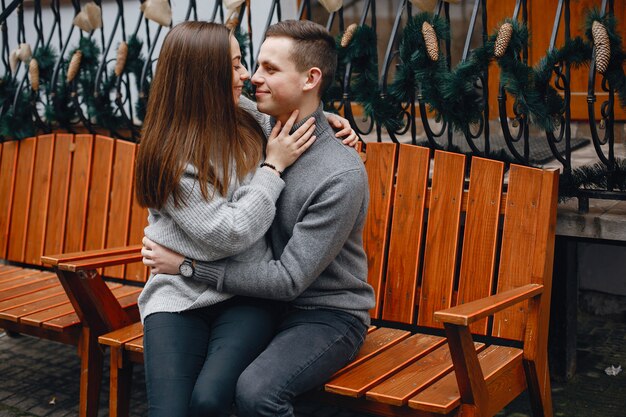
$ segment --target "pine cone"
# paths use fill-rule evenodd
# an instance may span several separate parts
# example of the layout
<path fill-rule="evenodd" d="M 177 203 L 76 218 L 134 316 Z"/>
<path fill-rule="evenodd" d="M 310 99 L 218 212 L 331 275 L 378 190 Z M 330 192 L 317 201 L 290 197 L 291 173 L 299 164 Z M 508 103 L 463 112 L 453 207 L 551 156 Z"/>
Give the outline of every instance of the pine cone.
<path fill-rule="evenodd" d="M 593 41 L 595 48 L 595 63 L 597 71 L 602 74 L 606 73 L 610 59 L 611 52 L 610 47 L 610 42 L 607 31 L 604 25 L 598 21 L 594 21 L 592 25 L 592 31 Z"/>
<path fill-rule="evenodd" d="M 36 92 L 39 90 L 40 83 L 38 82 L 40 81 L 39 76 L 39 68 L 38 61 L 34 58 L 30 60 L 29 67 L 29 76 L 32 90 Z"/>
<path fill-rule="evenodd" d="M 70 82 L 74 80 L 79 71 L 82 58 L 82 52 L 78 49 L 73 55 L 71 59 L 68 67 L 67 78 L 67 82 Z"/>
<path fill-rule="evenodd" d="M 355 23 L 351 23 L 346 29 L 342 37 L 340 44 L 342 48 L 346 48 L 350 43 L 358 27 L 359 26 Z"/>
<path fill-rule="evenodd" d="M 116 64 L 114 70 L 116 77 L 120 77 L 124 69 L 126 63 L 128 52 L 128 46 L 126 42 L 122 41 L 119 46 L 117 51 L 117 55 Z"/>
<path fill-rule="evenodd" d="M 226 27 L 230 30 L 235 30 L 239 24 L 239 19 L 237 15 L 233 15 L 225 24 Z"/>
<path fill-rule="evenodd" d="M 424 21 L 422 25 L 422 33 L 426 47 L 427 53 L 431 61 L 438 61 L 439 56 L 439 52 L 438 41 L 436 33 L 432 25 L 428 22 Z"/>
<path fill-rule="evenodd" d="M 498 58 L 502 57 L 505 53 L 507 49 L 512 36 L 513 31 L 513 27 L 511 23 L 507 22 L 501 25 L 498 32 L 495 42 L 494 51 L 494 55 Z"/>

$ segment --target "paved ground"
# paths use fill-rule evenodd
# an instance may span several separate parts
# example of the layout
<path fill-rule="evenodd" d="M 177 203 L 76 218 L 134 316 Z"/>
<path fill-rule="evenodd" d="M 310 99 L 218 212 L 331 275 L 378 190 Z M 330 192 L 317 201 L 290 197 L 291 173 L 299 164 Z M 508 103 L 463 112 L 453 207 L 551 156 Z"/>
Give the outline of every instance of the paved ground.
<path fill-rule="evenodd" d="M 0 332 L 0 417 L 53 416 L 77 416 L 79 384 L 78 385 L 79 362 L 73 347 L 24 336 L 16 338 L 11 338 Z M 579 312 L 578 374 L 568 383 L 553 381 L 554 412 L 556 416 L 577 417 L 626 417 L 626 371 L 609 377 L 604 370 L 610 365 L 626 367 L 626 313 L 602 316 Z M 364 417 L 356 414 L 314 404 L 301 404 L 298 408 L 298 417 Z M 143 369 L 135 369 L 136 382 L 132 402 L 132 416 L 146 416 Z M 498 416 L 515 417 L 530 416 L 527 398 L 523 395 Z M 108 385 L 105 381 L 101 398 L 101 416 L 107 416 Z"/>

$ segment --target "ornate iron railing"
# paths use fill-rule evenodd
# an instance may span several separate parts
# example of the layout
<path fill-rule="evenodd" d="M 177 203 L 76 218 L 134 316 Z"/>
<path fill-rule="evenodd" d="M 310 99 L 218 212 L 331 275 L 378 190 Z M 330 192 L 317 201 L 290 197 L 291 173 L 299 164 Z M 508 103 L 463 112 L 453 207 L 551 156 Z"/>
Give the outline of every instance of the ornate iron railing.
<path fill-rule="evenodd" d="M 2 140 L 30 133 L 85 129 L 93 133 L 104 131 L 113 136 L 135 141 L 139 139 L 142 117 L 160 44 L 169 26 L 155 23 L 136 10 L 140 4 L 121 0 L 104 4 L 99 0 L 93 2 L 100 8 L 115 13 L 91 31 L 80 30 L 62 11 L 60 0 L 53 0 L 45 7 L 37 0 L 25 7 L 24 0 L 1 0 L 0 26 L 2 69 L 0 111 Z M 475 155 L 494 157 L 496 138 L 508 161 L 532 165 L 531 148 L 539 143 L 548 148 L 562 168 L 564 179 L 573 175 L 571 115 L 571 63 L 566 58 L 557 62 L 551 70 L 550 81 L 564 101 L 561 111 L 555 118 L 553 128 L 542 128 L 546 138 L 531 137 L 531 117 L 501 82 L 497 92 L 497 116 L 499 127 L 489 123 L 489 72 L 486 65 L 472 81 L 481 117 L 463 126 L 455 125 L 444 115 L 434 115 L 419 83 L 397 104 L 390 90 L 401 62 L 399 51 L 406 24 L 421 12 L 407 0 L 395 0 L 393 15 L 387 17 L 392 23 L 389 33 L 378 33 L 377 0 L 350 1 L 337 11 L 326 12 L 317 1 L 301 0 L 293 18 L 317 20 L 339 36 L 351 22 L 367 27 L 387 44 L 377 76 L 379 99 L 399 106 L 399 124 L 386 125 L 370 111 L 359 114 L 354 110 L 367 104 L 355 100 L 353 62 L 346 62 L 335 86 L 338 92 L 326 102 L 329 107 L 344 114 L 353 124 L 358 132 L 369 140 L 421 143 L 434 149 L 462 149 Z M 626 199 L 625 186 L 619 182 L 624 173 L 618 163 L 625 158 L 616 148 L 615 87 L 602 75 L 602 90 L 608 96 L 600 107 L 600 123 L 596 122 L 596 72 L 594 51 L 590 61 L 587 98 L 591 141 L 600 163 L 607 171 L 606 185 L 566 192 L 578 197 L 584 211 L 590 198 Z M 488 0 L 470 0 L 471 13 L 466 28 L 449 28 L 464 35 L 440 40 L 446 70 L 452 71 L 452 42 L 464 42 L 459 63 L 473 59 L 472 41 L 478 37 L 482 48 L 490 47 L 492 27 L 488 27 Z M 237 28 L 246 42 L 245 59 L 253 70 L 258 49 L 253 44 L 253 31 L 265 31 L 271 23 L 284 19 L 284 6 L 294 0 L 274 0 L 263 2 L 262 19 L 253 19 L 249 0 L 238 3 L 234 19 L 228 23 Z M 221 0 L 204 3 L 190 0 L 181 20 L 197 20 L 204 13 L 209 21 L 226 22 L 229 12 Z M 563 29 L 565 42 L 570 42 L 570 0 L 558 0 L 548 51 L 556 51 L 559 31 Z M 31 42 L 33 55 L 41 61 L 39 87 L 33 84 L 32 65 L 10 57 L 14 49 L 27 42 L 27 33 Z M 516 0 L 509 20 L 525 24 L 528 20 L 528 0 Z M 459 6 L 440 0 L 432 13 L 432 19 L 439 18 L 450 24 L 451 8 Z M 82 62 L 77 76 L 71 77 L 71 63 L 75 49 L 83 49 Z M 121 41 L 128 46 L 127 61 L 124 70 L 117 68 Z M 601 15 L 614 13 L 614 0 L 598 0 Z M 73 19 L 87 8 L 77 0 L 71 0 Z M 524 45 L 518 59 L 528 63 L 528 46 Z M 130 30 L 127 23 L 135 13 L 138 18 Z M 32 27 L 25 20 L 25 9 L 32 20 Z M 511 97 L 514 102 L 512 112 L 506 102 Z M 56 57 L 50 57 L 51 51 L 56 51 Z"/>

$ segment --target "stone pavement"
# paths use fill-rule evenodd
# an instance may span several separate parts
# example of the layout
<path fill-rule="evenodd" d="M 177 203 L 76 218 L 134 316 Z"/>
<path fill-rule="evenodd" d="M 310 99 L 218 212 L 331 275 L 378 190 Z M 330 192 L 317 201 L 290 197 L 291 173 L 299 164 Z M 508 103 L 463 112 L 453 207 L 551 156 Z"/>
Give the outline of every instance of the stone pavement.
<path fill-rule="evenodd" d="M 73 347 L 24 336 L 11 338 L 0 331 L 0 417 L 53 416 L 77 416 L 79 385 L 78 381 L 79 360 Z M 603 371 L 610 365 L 626 367 L 626 308 L 620 313 L 602 316 L 580 311 L 578 317 L 578 371 L 574 378 L 567 382 L 553 381 L 553 395 L 555 416 L 576 417 L 626 417 L 626 371 L 610 377 Z M 298 417 L 366 417 L 357 414 L 315 404 L 298 404 Z M 131 406 L 133 417 L 146 416 L 146 406 L 143 373 L 143 369 L 135 369 L 135 382 Z M 522 395 L 497 416 L 516 417 L 530 416 L 528 398 Z M 100 416 L 107 416 L 108 374 L 103 382 L 101 398 Z"/>

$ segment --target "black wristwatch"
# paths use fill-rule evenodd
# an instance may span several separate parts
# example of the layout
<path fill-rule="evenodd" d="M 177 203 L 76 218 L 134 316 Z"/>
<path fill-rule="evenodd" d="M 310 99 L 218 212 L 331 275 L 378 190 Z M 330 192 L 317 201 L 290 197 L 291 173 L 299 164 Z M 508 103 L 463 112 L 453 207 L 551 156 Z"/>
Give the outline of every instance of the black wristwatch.
<path fill-rule="evenodd" d="M 182 276 L 186 278 L 190 278 L 192 277 L 194 273 L 195 261 L 192 260 L 186 257 L 185 257 L 183 261 L 179 266 L 179 271 Z"/>

